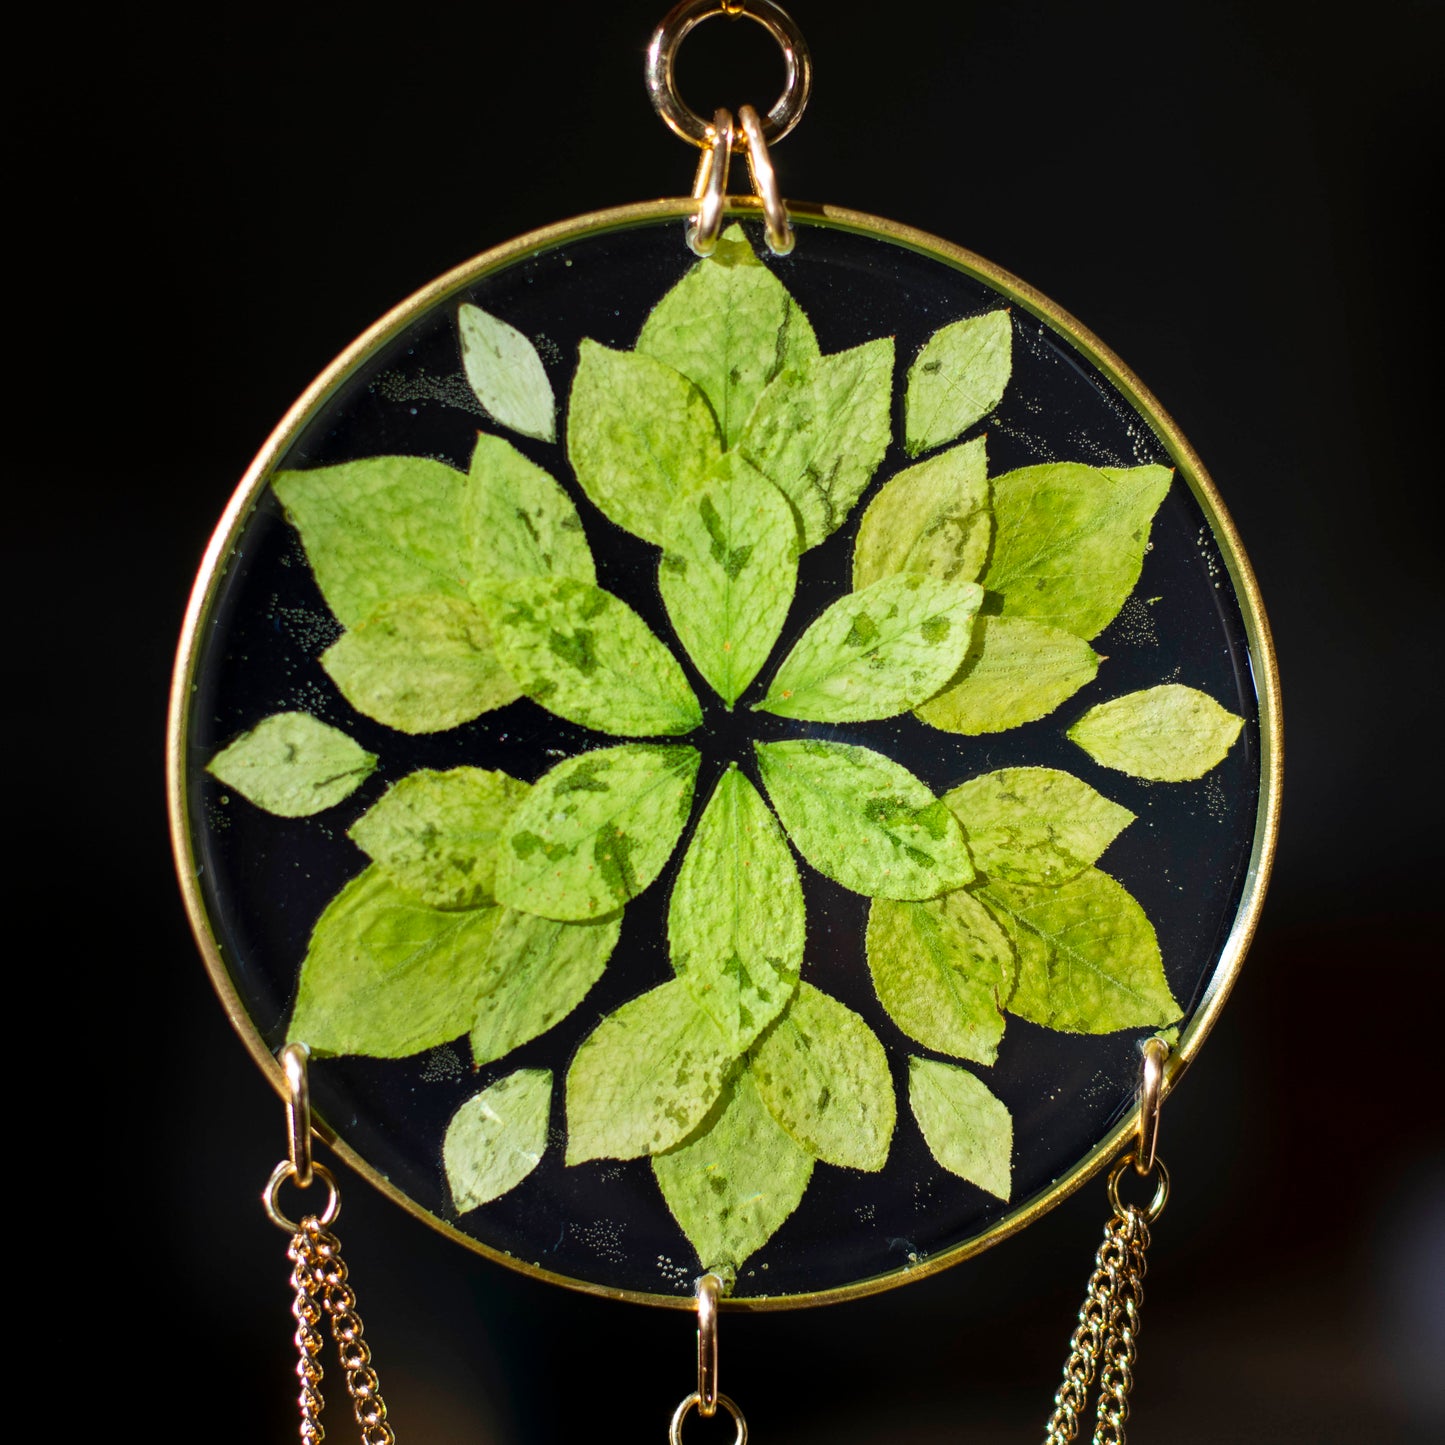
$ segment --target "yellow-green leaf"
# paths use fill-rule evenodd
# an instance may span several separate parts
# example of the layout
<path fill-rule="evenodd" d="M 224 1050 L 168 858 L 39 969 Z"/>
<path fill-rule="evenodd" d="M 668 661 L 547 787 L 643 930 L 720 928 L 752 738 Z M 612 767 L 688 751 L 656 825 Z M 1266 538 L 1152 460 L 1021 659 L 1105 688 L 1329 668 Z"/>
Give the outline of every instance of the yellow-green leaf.
<path fill-rule="evenodd" d="M 1006 309 L 944 325 L 927 341 L 909 370 L 905 403 L 905 447 L 912 456 L 951 441 L 1000 404 L 1011 373 L 1011 319 Z"/>
<path fill-rule="evenodd" d="M 562 762 L 541 778 L 513 816 L 510 833 L 499 849 L 496 888 L 497 899 L 510 907 L 564 921 L 600 918 L 617 910 L 651 884 L 669 858 L 689 815 L 700 756 L 690 747 L 626 744 L 581 754 Z"/>
<path fill-rule="evenodd" d="M 472 304 L 462 304 L 458 312 L 458 327 L 464 371 L 470 386 L 486 411 L 499 423 L 526 436 L 549 442 L 555 440 L 555 396 L 535 345 L 518 329 Z"/>
<path fill-rule="evenodd" d="M 375 864 L 345 886 L 327 907 L 314 928 L 302 967 L 297 999 L 287 1038 L 305 1043 L 317 1054 L 401 1058 L 458 1038 L 472 1027 L 498 909 L 446 910 L 432 909 L 396 884 Z"/>
<path fill-rule="evenodd" d="M 746 1071 L 727 1087 L 706 1128 L 673 1150 L 653 1159 L 652 1168 L 668 1207 L 695 1250 L 702 1268 L 732 1274 L 771 1238 L 799 1204 L 811 1179 L 814 1159 L 781 1128 L 764 1105 Z"/>
<path fill-rule="evenodd" d="M 880 1171 L 886 1163 L 896 1120 L 896 1103 L 886 1052 L 874 1032 L 860 1016 L 813 986 L 803 982 L 786 1012 L 753 1051 L 750 1062 L 751 1076 L 767 1108 L 793 1139 L 809 1153 L 829 1164 L 872 1172 Z"/>
<path fill-rule="evenodd" d="M 1068 731 L 1068 736 L 1100 764 L 1139 778 L 1171 782 L 1197 780 L 1224 760 L 1243 728 L 1243 720 L 1197 689 L 1173 684 L 1158 686 L 1101 704 L 1088 711 Z"/>
<path fill-rule="evenodd" d="M 730 708 L 766 661 L 782 629 L 794 592 L 800 539 L 793 511 L 781 492 L 735 452 L 723 456 L 712 476 L 695 490 L 678 499 L 665 525 L 669 544 L 659 563 L 658 584 L 674 628 L 697 668 Z"/>
<path fill-rule="evenodd" d="M 949 686 L 915 710 L 922 721 L 943 731 L 967 735 L 979 735 L 1007 730 L 1045 717 L 1096 676 L 1100 659 L 1088 643 L 1070 633 L 1029 619 L 1005 616 L 983 616 L 977 620 L 961 669 Z"/>
<path fill-rule="evenodd" d="M 416 735 L 448 730 L 516 701 L 523 693 L 497 657 L 483 613 L 469 602 L 440 594 L 402 598 L 382 604 L 374 614 L 343 635 L 322 654 L 320 662 L 350 704 L 360 713 L 401 732 Z"/>
<path fill-rule="evenodd" d="M 904 470 L 887 482 L 868 505 L 861 520 L 853 559 L 853 587 L 857 591 L 887 576 L 902 572 L 924 573 L 947 582 L 976 582 L 986 560 L 993 532 L 984 438 L 978 437 Z"/>
<path fill-rule="evenodd" d="M 493 901 L 497 846 L 515 810 L 529 790 L 528 785 L 501 772 L 462 766 L 448 771 L 417 770 L 395 783 L 348 831 L 348 836 L 400 886 L 436 908 L 473 908 Z"/>
<path fill-rule="evenodd" d="M 911 1108 L 933 1157 L 945 1169 L 1006 1202 L 1011 1196 L 1012 1117 L 1006 1107 L 980 1080 L 960 1067 L 914 1056 L 909 1059 L 909 1087 Z"/>
<path fill-rule="evenodd" d="M 546 1149 L 552 1078 L 550 1071 L 535 1069 L 515 1071 L 467 1100 L 452 1117 L 443 1140 L 443 1161 L 452 1201 L 458 1213 L 465 1213 L 508 1193 L 534 1170 Z"/>
<path fill-rule="evenodd" d="M 344 733 L 302 712 L 274 713 L 232 741 L 211 759 L 206 770 L 261 809 L 282 817 L 305 817 L 332 807 L 353 793 L 375 771 L 377 759 Z"/>
<path fill-rule="evenodd" d="M 741 1052 L 782 1012 L 796 989 L 805 943 L 805 917 L 802 890 L 792 855 L 776 820 L 745 775 L 734 767 L 725 772 L 697 827 L 680 870 L 670 903 L 668 933 L 672 966 L 736 1051 Z"/>
<path fill-rule="evenodd" d="M 895 574 L 837 600 L 813 622 L 780 665 L 758 709 L 800 720 L 842 722 L 884 718 L 904 713 L 930 697 L 956 673 L 966 653 L 971 631 L 983 594 L 975 583 L 948 583 L 916 573 Z"/>
<path fill-rule="evenodd" d="M 901 1031 L 919 1043 L 938 1052 L 984 1064 L 993 1064 L 1004 1029 L 1003 1005 L 1012 990 L 1015 964 L 1011 941 L 980 902 L 965 890 L 956 890 L 928 902 L 875 899 L 871 905 L 866 938 L 868 964 L 880 1003 Z"/>
<path fill-rule="evenodd" d="M 567 1077 L 567 1164 L 572 1165 L 596 1158 L 632 1158 L 664 1152 L 694 1132 L 717 1101 L 738 1054 L 681 980 L 673 980 L 627 1003 L 603 1020 L 577 1051 Z"/>

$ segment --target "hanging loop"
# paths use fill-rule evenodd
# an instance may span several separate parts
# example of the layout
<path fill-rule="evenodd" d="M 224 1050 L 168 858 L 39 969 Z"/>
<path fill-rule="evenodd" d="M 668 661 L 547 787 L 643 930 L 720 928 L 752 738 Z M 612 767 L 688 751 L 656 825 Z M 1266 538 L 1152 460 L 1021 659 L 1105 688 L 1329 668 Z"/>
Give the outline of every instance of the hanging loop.
<path fill-rule="evenodd" d="M 697 1281 L 698 1351 L 698 1381 L 696 1395 L 698 1413 L 705 1419 L 715 1416 L 719 1400 L 718 1319 L 718 1303 L 724 1282 L 715 1274 L 708 1273 Z"/>
<path fill-rule="evenodd" d="M 647 87 L 657 113 L 674 133 L 700 147 L 710 146 L 710 124 L 680 98 L 675 83 L 676 54 L 686 36 L 700 23 L 719 14 L 735 19 L 742 15 L 765 27 L 780 47 L 785 65 L 785 84 L 781 95 L 760 123 L 765 140 L 772 144 L 793 130 L 807 104 L 812 88 L 812 62 L 803 36 L 790 15 L 772 0 L 683 0 L 666 15 L 653 34 L 646 56 L 645 73 Z"/>
<path fill-rule="evenodd" d="M 674 1411 L 669 1430 L 669 1445 L 682 1445 L 682 1426 L 690 1410 L 697 1407 L 702 1414 L 699 1394 L 695 1392 L 685 1398 Z M 744 1417 L 738 1406 L 726 1394 L 718 1394 L 717 1403 L 733 1418 L 735 1429 L 734 1445 L 746 1445 L 748 1438 L 748 1428 Z"/>
<path fill-rule="evenodd" d="M 313 1169 L 311 1150 L 311 1115 L 309 1085 L 309 1048 L 305 1043 L 293 1042 L 283 1046 L 279 1056 L 287 1087 L 288 1154 L 295 1181 L 302 1189 L 310 1186 Z"/>
<path fill-rule="evenodd" d="M 1163 1038 L 1153 1037 L 1146 1042 L 1143 1049 L 1142 1075 L 1136 1148 L 1133 1153 L 1134 1168 L 1139 1175 L 1147 1176 L 1153 1171 L 1156 1160 L 1165 1066 L 1170 1050 Z"/>
<path fill-rule="evenodd" d="M 764 212 L 766 241 L 771 252 L 780 256 L 789 254 L 793 250 L 795 238 L 785 205 L 780 194 L 762 124 L 754 108 L 746 105 L 739 110 L 739 122 L 746 144 L 748 166 L 754 190 L 761 202 Z"/>
<path fill-rule="evenodd" d="M 1146 1223 L 1153 1224 L 1161 1214 L 1167 1202 L 1170 1186 L 1169 1174 L 1161 1158 L 1156 1155 L 1152 1171 L 1158 1175 L 1155 1191 L 1148 1205 L 1141 1209 L 1136 1206 L 1123 1204 L 1120 1197 L 1119 1184 L 1128 1166 L 1135 1158 L 1131 1152 L 1120 1157 L 1111 1170 L 1108 1181 L 1107 1192 L 1110 1205 L 1118 1217 L 1127 1219 L 1131 1211 L 1141 1214 Z"/>
<path fill-rule="evenodd" d="M 262 1194 L 263 1207 L 269 1219 L 288 1233 L 295 1234 L 301 1226 L 282 1212 L 276 1199 L 281 1185 L 296 1178 L 294 1167 L 289 1160 L 283 1160 L 274 1169 Z M 327 1227 L 336 1220 L 340 1211 L 339 1187 L 331 1170 L 316 1162 L 312 1167 L 313 1184 L 317 1179 L 326 1186 L 328 1193 L 327 1203 L 317 1219 L 322 1227 Z"/>
<path fill-rule="evenodd" d="M 734 146 L 734 122 L 730 111 L 720 107 L 709 130 L 711 141 L 704 148 L 700 159 L 692 195 L 701 202 L 698 212 L 690 219 L 687 234 L 687 242 L 692 251 L 700 257 L 708 257 L 715 251 L 725 212 L 727 187 Z"/>

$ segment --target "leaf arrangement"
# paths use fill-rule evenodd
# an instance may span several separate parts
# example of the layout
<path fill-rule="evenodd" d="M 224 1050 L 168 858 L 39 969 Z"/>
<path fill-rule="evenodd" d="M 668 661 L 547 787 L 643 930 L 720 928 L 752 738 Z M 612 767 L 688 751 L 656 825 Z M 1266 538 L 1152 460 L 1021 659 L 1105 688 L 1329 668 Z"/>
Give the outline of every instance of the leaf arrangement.
<path fill-rule="evenodd" d="M 756 778 L 729 767 L 708 798 L 695 798 L 702 705 L 675 653 L 623 599 L 599 587 L 589 540 L 570 490 L 498 435 L 480 435 L 467 474 L 428 459 L 395 455 L 276 475 L 272 482 L 343 633 L 319 662 L 357 712 L 407 734 L 447 731 L 523 698 L 605 737 L 531 781 L 469 766 L 401 777 L 348 833 L 371 862 L 322 912 L 303 962 L 289 1033 L 320 1054 L 400 1058 L 467 1035 L 477 1068 L 493 1065 L 573 1012 L 609 965 L 627 904 L 655 882 L 687 835 L 666 918 L 673 978 L 606 1016 L 573 1056 L 565 1081 L 566 1163 L 649 1156 L 663 1199 L 706 1267 L 736 1270 L 802 1201 L 816 1164 L 871 1172 L 885 1168 L 898 1115 L 888 1056 L 870 1024 L 801 974 L 807 925 L 798 861 L 871 900 L 865 951 L 879 1005 L 919 1051 L 908 1059 L 908 1106 L 941 1167 L 1001 1200 L 1011 1197 L 1012 1117 L 975 1071 L 995 1062 L 1009 1015 L 1081 1034 L 1166 1026 L 1179 1018 L 1152 925 L 1137 901 L 1096 862 L 1134 815 L 1065 771 L 1015 767 L 968 778 L 941 798 L 898 762 L 856 743 L 801 737 L 755 745 Z M 1091 643 L 1133 592 L 1169 470 L 1048 463 L 989 478 L 984 437 L 964 438 L 1002 399 L 1011 373 L 1011 316 L 1001 310 L 945 324 L 909 364 L 903 401 L 906 466 L 874 492 L 856 528 L 851 589 L 782 647 L 800 556 L 843 526 L 869 487 L 890 443 L 895 356 L 890 337 L 825 356 L 803 311 L 735 228 L 655 306 L 631 352 L 583 341 L 567 404 L 566 453 L 577 487 L 611 521 L 657 547 L 657 584 L 680 652 L 728 709 L 772 666 L 756 708 L 790 720 L 838 725 L 910 714 L 945 733 L 996 733 L 1049 715 L 1098 673 Z M 1167 684 L 1091 708 L 1067 734 L 1102 765 L 1154 781 L 1196 780 L 1224 759 L 1243 723 L 1198 690 Z M 378 765 L 345 734 L 301 713 L 268 717 L 213 758 L 209 771 L 264 810 L 298 818 L 338 804 Z M 456 1111 L 440 1151 L 455 1208 L 468 1212 L 521 1185 L 545 1153 L 554 1087 L 548 1070 L 503 1073 Z M 494 421 L 544 444 L 558 431 L 554 393 L 532 342 L 501 320 L 467 304 L 457 314 L 463 370 Z"/>

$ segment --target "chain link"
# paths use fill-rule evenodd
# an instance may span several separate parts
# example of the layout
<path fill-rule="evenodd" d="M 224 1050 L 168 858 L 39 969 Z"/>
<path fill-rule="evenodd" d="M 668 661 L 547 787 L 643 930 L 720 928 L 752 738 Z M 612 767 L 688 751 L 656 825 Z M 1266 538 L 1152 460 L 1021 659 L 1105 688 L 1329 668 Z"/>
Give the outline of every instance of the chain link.
<path fill-rule="evenodd" d="M 367 1343 L 338 1239 L 313 1215 L 303 1219 L 291 1239 L 287 1257 L 294 1263 L 290 1282 L 295 1293 L 291 1312 L 297 1323 L 295 1338 L 298 1353 L 297 1374 L 300 1385 L 300 1445 L 321 1445 L 325 1432 L 320 1419 L 325 1404 L 320 1389 L 324 1371 L 319 1357 L 323 1338 L 318 1328 L 324 1316 L 329 1320 L 363 1445 L 395 1445 L 395 1435 L 386 1419 L 387 1413 Z"/>

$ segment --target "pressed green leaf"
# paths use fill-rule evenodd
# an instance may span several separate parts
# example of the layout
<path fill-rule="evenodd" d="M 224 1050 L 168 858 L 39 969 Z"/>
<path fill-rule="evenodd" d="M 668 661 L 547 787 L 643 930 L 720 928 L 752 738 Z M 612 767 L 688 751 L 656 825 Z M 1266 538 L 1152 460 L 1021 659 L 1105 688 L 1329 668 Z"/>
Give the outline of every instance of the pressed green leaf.
<path fill-rule="evenodd" d="M 971 735 L 999 732 L 1045 717 L 1096 676 L 1100 659 L 1088 643 L 1070 633 L 1026 618 L 987 616 L 978 618 L 962 667 L 951 685 L 916 709 L 919 719 L 943 731 Z"/>
<path fill-rule="evenodd" d="M 711 257 L 696 264 L 650 313 L 637 343 L 637 351 L 659 360 L 696 383 L 713 408 L 725 446 L 733 447 L 762 391 L 784 365 L 790 350 L 791 331 L 801 314 L 780 282 L 757 258 L 739 226 L 733 224 L 722 234 Z"/>
<path fill-rule="evenodd" d="M 599 731 L 626 736 L 680 735 L 691 731 L 703 721 L 700 707 L 678 663 L 628 604 L 596 586 L 565 577 L 533 577 L 497 588 L 489 615 L 494 646 L 508 672 L 527 695 L 557 715 Z"/>
<path fill-rule="evenodd" d="M 1010 939 L 983 905 L 967 891 L 956 890 L 940 898 L 921 902 L 875 899 L 871 905 L 866 938 L 868 961 L 878 999 L 899 1029 L 919 1043 L 940 1053 L 992 1065 L 1006 1024 L 1001 1010 L 1013 986 L 1015 962 Z"/>
<path fill-rule="evenodd" d="M 487 590 L 499 584 L 533 576 L 568 576 L 586 583 L 595 583 L 594 563 L 576 507 L 561 486 L 542 468 L 535 465 L 504 439 L 480 434 L 473 454 L 462 507 L 464 525 L 469 545 L 471 593 L 474 601 L 485 602 Z"/>
<path fill-rule="evenodd" d="M 1045 1024 L 1050 1016 L 1049 993 L 1050 980 L 1049 967 L 1051 952 L 1050 945 L 1038 934 L 1026 927 L 984 889 L 978 889 L 975 895 L 988 907 L 991 915 L 1008 936 L 1015 952 L 1016 970 L 1014 987 L 1005 1004 L 1006 1010 L 1014 1016 Z"/>
<path fill-rule="evenodd" d="M 500 771 L 461 767 L 447 771 L 417 770 L 395 783 L 348 831 L 348 836 L 401 887 L 435 908 L 471 908 L 493 902 L 497 847 L 515 810 L 529 790 L 528 785 Z"/>
<path fill-rule="evenodd" d="M 880 1171 L 886 1163 L 896 1120 L 896 1102 L 887 1057 L 881 1042 L 863 1019 L 834 998 L 803 982 L 787 1011 L 754 1051 L 749 1062 L 753 1080 L 768 1110 L 800 1146 L 826 1163 L 872 1172 Z"/>
<path fill-rule="evenodd" d="M 443 1161 L 451 1197 L 458 1213 L 465 1213 L 509 1192 L 535 1169 L 546 1149 L 552 1082 L 550 1070 L 518 1070 L 471 1097 L 457 1110 L 447 1128 L 443 1144 Z"/>
<path fill-rule="evenodd" d="M 678 499 L 665 525 L 669 543 L 659 563 L 658 585 L 677 635 L 702 675 L 731 708 L 766 661 L 780 633 L 795 591 L 799 537 L 793 510 L 781 492 L 736 453 L 728 453 L 705 483 Z"/>
<path fill-rule="evenodd" d="M 1120 883 L 1092 866 L 1058 887 L 1033 887 L 993 881 L 979 894 L 1013 928 L 1035 932 L 1048 947 L 1047 1009 L 1034 1012 L 1040 990 L 1036 973 L 1021 996 L 1018 990 L 1008 1004 L 1009 1011 L 1060 1031 L 1095 1034 L 1137 1027 L 1156 1027 L 1174 1022 L 1183 1014 L 1167 982 L 1155 930 L 1141 907 Z"/>
<path fill-rule="evenodd" d="M 738 1055 L 682 980 L 673 980 L 627 1003 L 603 1020 L 576 1053 L 567 1077 L 568 1165 L 596 1158 L 632 1158 L 664 1152 L 694 1132 L 716 1102 Z"/>
<path fill-rule="evenodd" d="M 906 450 L 912 456 L 949 442 L 990 412 L 1000 403 L 1011 374 L 1011 317 L 1006 309 L 948 324 L 935 332 L 919 353 L 908 373 L 905 407 Z"/>
<path fill-rule="evenodd" d="M 1134 693 L 1091 708 L 1068 731 L 1068 736 L 1100 764 L 1139 778 L 1171 782 L 1197 780 L 1224 760 L 1243 728 L 1243 719 L 1228 711 L 1204 692 L 1173 683 Z"/>
<path fill-rule="evenodd" d="M 781 829 L 752 784 L 734 767 L 725 772 L 700 820 L 677 877 L 667 922 L 672 966 L 731 1045 L 740 1053 L 781 1013 L 796 989 L 805 941 L 804 901 L 796 868 Z"/>
<path fill-rule="evenodd" d="M 854 550 L 853 587 L 857 591 L 885 577 L 902 572 L 923 573 L 946 582 L 972 582 L 979 578 L 993 537 L 984 439 L 980 438 L 952 448 L 900 472 L 883 486 L 863 513 Z"/>
<path fill-rule="evenodd" d="M 1042 768 L 1009 768 L 981 775 L 945 794 L 944 799 L 963 826 L 975 866 L 991 880 L 1028 884 L 1060 884 L 1092 865 L 1125 827 L 1135 820 L 1135 814 L 1106 798 L 1081 780 L 1064 771 Z"/>
<path fill-rule="evenodd" d="M 588 922 L 562 922 L 508 908 L 501 909 L 487 959 L 487 980 L 479 1001 L 476 1023 L 470 1035 L 474 1064 L 480 1068 L 550 1029 L 573 1011 L 601 976 L 616 945 L 621 930 L 622 912 Z"/>
<path fill-rule="evenodd" d="M 540 779 L 513 816 L 510 833 L 499 849 L 496 888 L 497 899 L 508 906 L 563 921 L 602 918 L 642 892 L 658 875 L 670 855 L 688 818 L 700 756 L 690 747 L 626 744 L 581 754 L 559 764 Z"/>
<path fill-rule="evenodd" d="M 867 748 L 818 740 L 793 740 L 755 745 L 761 774 L 770 798 L 794 844 L 817 870 L 865 897 L 914 898 L 932 897 L 971 881 L 973 870 L 961 830 L 948 808 L 920 780 L 897 763 Z"/>
<path fill-rule="evenodd" d="M 549 442 L 556 440 L 555 397 L 536 347 L 525 335 L 506 322 L 476 306 L 464 303 L 458 310 L 458 326 L 464 370 L 472 390 L 488 413 L 499 423 L 526 436 Z"/>
<path fill-rule="evenodd" d="M 1171 470 L 1155 465 L 1124 469 L 1098 469 L 1075 463 L 1054 463 L 1024 468 L 992 479 L 995 533 L 992 555 L 982 581 L 990 593 L 1000 594 L 1002 615 L 1031 618 L 1090 640 L 1117 615 L 1138 580 L 1152 519 L 1170 486 Z"/>
<path fill-rule="evenodd" d="M 593 502 L 617 524 L 650 542 L 668 544 L 664 518 L 675 500 L 705 480 L 722 451 L 712 410 L 701 390 L 683 375 L 649 356 L 610 349 L 584 338 L 569 405 L 567 445 L 569 456 L 578 480 Z"/>
<path fill-rule="evenodd" d="M 653 1159 L 653 1171 L 669 1209 L 695 1250 L 703 1269 L 733 1273 L 771 1238 L 799 1204 L 811 1179 L 814 1159 L 781 1128 L 763 1104 L 751 1078 L 744 1072 L 725 1090 L 718 1107 L 705 1130 L 669 1152 Z"/>
<path fill-rule="evenodd" d="M 207 764 L 207 771 L 263 810 L 284 817 L 307 817 L 342 802 L 374 772 L 378 759 L 339 730 L 301 712 L 288 712 L 271 715 L 227 745 Z"/>
<path fill-rule="evenodd" d="M 909 1088 L 911 1108 L 933 1157 L 945 1169 L 1007 1202 L 1011 1195 L 1012 1118 L 1006 1106 L 981 1081 L 960 1067 L 914 1056 L 909 1059 Z"/>
<path fill-rule="evenodd" d="M 950 680 L 963 661 L 983 592 L 975 583 L 947 583 L 914 572 L 890 576 L 836 601 L 810 626 L 778 668 L 765 698 L 754 707 L 799 720 L 842 722 L 897 716 L 922 702 Z"/>
<path fill-rule="evenodd" d="M 329 607 L 343 626 L 354 627 L 370 618 L 387 602 L 422 594 L 466 598 L 468 557 L 460 519 L 464 476 L 452 468 L 425 458 L 393 456 L 372 458 L 304 471 L 280 471 L 270 484 L 301 537 L 312 571 Z"/>
<path fill-rule="evenodd" d="M 789 497 L 800 519 L 804 550 L 817 545 L 842 524 L 867 485 L 887 449 L 890 432 L 890 409 L 894 347 L 891 337 L 783 369 L 766 388 L 747 423 L 740 444 L 743 455 Z"/>
<path fill-rule="evenodd" d="M 296 1004 L 288 1030 L 288 1040 L 305 1042 L 318 1054 L 401 1058 L 458 1038 L 472 1027 L 498 909 L 442 910 L 427 907 L 373 864 L 345 887 L 327 907 L 314 928 L 302 967 Z"/>
<path fill-rule="evenodd" d="M 484 616 L 472 603 L 441 595 L 407 597 L 385 603 L 370 617 L 342 635 L 319 659 L 348 702 L 360 713 L 397 730 L 412 735 L 446 731 L 517 700 L 523 693 L 497 657 Z"/>

